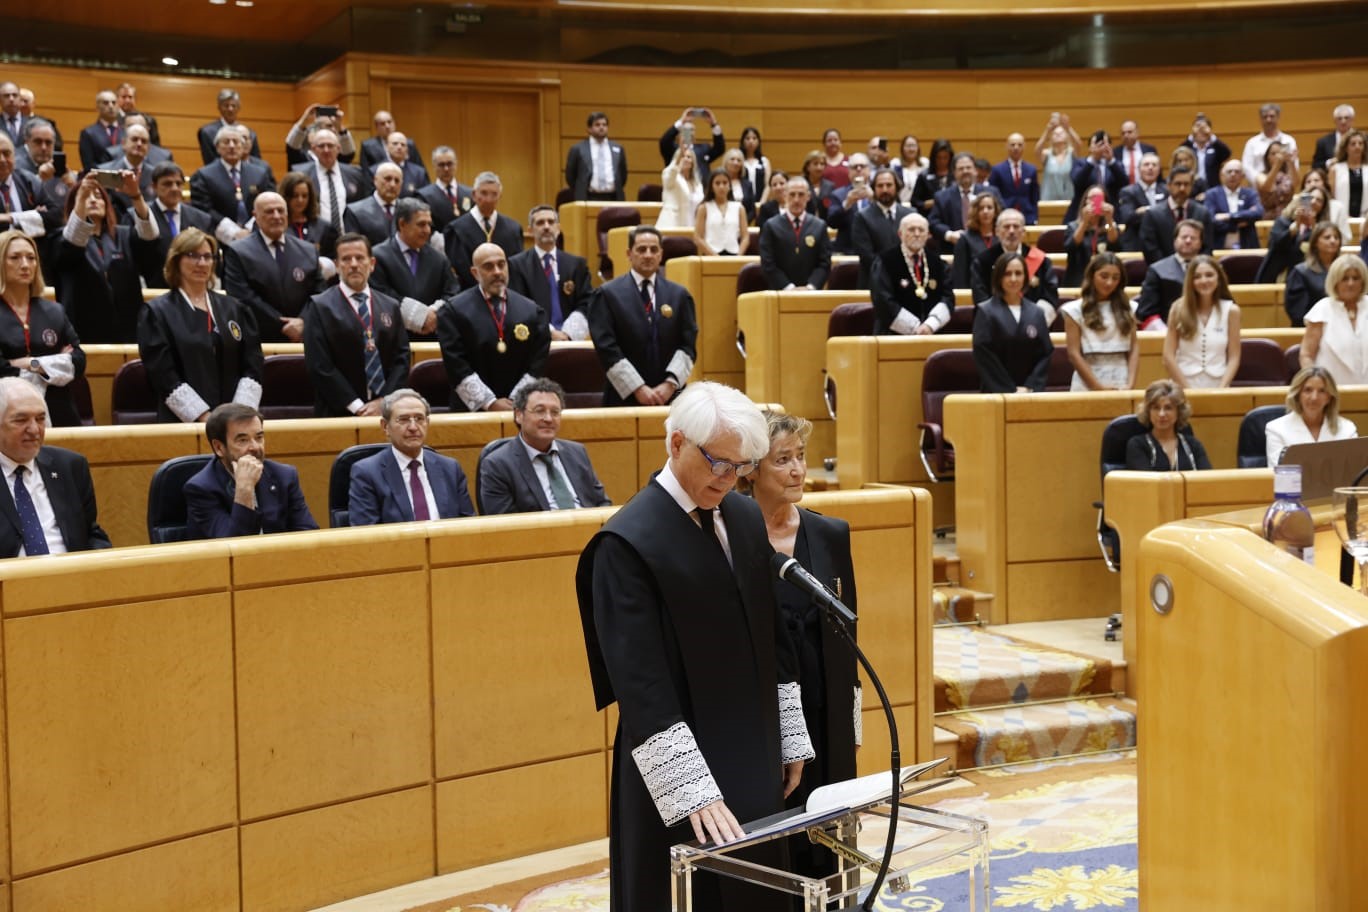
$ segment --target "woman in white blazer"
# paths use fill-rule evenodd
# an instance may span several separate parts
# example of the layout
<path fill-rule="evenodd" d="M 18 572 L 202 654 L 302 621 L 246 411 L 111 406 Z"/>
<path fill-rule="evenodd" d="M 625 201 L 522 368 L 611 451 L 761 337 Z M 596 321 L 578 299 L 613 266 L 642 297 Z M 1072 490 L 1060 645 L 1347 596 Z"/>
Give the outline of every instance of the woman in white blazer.
<path fill-rule="evenodd" d="M 664 168 L 662 174 L 662 207 L 655 226 L 659 228 L 693 228 L 695 223 L 695 212 L 705 196 L 698 172 L 694 152 L 691 145 L 682 144 L 677 150 L 671 163 Z"/>
<path fill-rule="evenodd" d="M 1368 212 L 1368 189 L 1364 188 L 1365 166 L 1368 162 L 1368 138 L 1360 130 L 1350 130 L 1340 142 L 1337 150 L 1335 163 L 1330 167 L 1329 177 L 1333 192 L 1332 198 L 1342 204 L 1350 218 L 1364 217 Z"/>
<path fill-rule="evenodd" d="M 1296 444 L 1352 438 L 1358 436 L 1356 427 L 1352 421 L 1339 415 L 1339 392 L 1333 376 L 1325 367 L 1312 366 L 1301 369 L 1291 383 L 1286 399 L 1288 413 L 1270 422 L 1265 428 L 1267 465 L 1271 467 L 1280 464 L 1285 449 Z"/>

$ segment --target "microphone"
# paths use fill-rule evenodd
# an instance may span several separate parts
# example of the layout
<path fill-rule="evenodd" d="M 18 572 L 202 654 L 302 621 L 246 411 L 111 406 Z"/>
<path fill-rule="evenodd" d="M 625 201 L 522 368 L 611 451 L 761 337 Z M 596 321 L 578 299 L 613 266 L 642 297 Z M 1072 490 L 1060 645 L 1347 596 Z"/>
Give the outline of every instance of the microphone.
<path fill-rule="evenodd" d="M 856 615 L 835 596 L 794 558 L 777 552 L 771 558 L 771 567 L 779 578 L 788 582 L 810 597 L 836 620 L 853 626 L 856 622 Z"/>

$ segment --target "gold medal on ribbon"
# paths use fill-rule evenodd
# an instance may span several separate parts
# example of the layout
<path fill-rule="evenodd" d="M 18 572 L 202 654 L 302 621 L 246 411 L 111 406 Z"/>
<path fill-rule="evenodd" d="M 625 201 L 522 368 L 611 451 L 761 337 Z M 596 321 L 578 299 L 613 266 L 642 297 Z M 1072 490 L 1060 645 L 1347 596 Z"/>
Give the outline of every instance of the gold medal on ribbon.
<path fill-rule="evenodd" d="M 567 295 L 572 295 L 575 290 L 575 284 L 573 280 L 568 279 L 563 281 L 562 286 L 562 294 Z"/>
<path fill-rule="evenodd" d="M 922 300 L 926 300 L 928 296 L 927 292 L 925 288 L 920 286 L 915 289 L 915 294 L 918 298 Z"/>
<path fill-rule="evenodd" d="M 674 312 L 672 306 L 668 304 L 664 304 L 659 307 L 659 311 L 662 317 L 668 319 L 672 317 Z"/>
<path fill-rule="evenodd" d="M 496 351 L 500 354 L 506 353 L 507 349 L 507 345 L 503 339 L 499 339 L 496 345 Z"/>
<path fill-rule="evenodd" d="M 517 323 L 514 328 L 514 336 L 519 342 L 527 341 L 530 335 L 527 325 L 522 323 Z"/>
<path fill-rule="evenodd" d="M 807 235 L 804 239 L 806 246 L 810 247 L 810 248 L 815 246 L 815 237 L 812 235 Z"/>

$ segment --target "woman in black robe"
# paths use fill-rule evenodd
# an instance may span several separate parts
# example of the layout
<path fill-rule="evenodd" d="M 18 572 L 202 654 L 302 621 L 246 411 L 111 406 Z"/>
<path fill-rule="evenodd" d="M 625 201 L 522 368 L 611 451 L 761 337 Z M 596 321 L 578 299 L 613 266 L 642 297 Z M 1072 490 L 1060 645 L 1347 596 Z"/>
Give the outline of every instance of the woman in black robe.
<path fill-rule="evenodd" d="M 36 245 L 31 238 L 16 229 L 0 233 L 0 293 L 6 305 L 0 309 L 0 376 L 18 376 L 43 389 L 52 424 L 56 426 L 76 426 L 82 424 L 69 389 L 70 384 L 84 374 L 86 359 L 75 330 L 61 305 L 41 297 L 45 286 Z"/>

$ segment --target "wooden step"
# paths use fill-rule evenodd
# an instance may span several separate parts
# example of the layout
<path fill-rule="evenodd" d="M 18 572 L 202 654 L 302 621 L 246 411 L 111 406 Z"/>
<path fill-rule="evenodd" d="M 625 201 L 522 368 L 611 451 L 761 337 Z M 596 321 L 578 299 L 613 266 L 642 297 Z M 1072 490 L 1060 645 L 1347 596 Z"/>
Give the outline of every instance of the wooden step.
<path fill-rule="evenodd" d="M 955 767 L 960 770 L 1131 748 L 1136 745 L 1136 703 L 1126 698 L 1103 697 L 968 711 L 937 717 L 936 726 L 956 736 Z M 944 749 L 939 738 L 936 742 L 937 756 Z"/>

